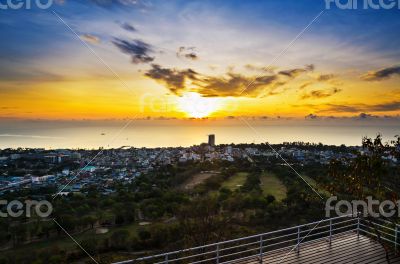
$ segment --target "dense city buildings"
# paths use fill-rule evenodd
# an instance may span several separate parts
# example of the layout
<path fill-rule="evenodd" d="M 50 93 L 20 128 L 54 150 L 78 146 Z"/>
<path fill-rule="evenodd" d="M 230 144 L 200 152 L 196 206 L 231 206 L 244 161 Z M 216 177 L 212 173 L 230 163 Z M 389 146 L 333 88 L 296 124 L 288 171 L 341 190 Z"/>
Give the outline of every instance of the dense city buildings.
<path fill-rule="evenodd" d="M 209 135 L 209 143 L 190 147 L 166 148 L 135 148 L 103 149 L 101 154 L 94 158 L 100 150 L 74 150 L 60 149 L 56 150 L 34 149 L 6 149 L 0 151 L 0 192 L 16 190 L 23 188 L 39 188 L 45 186 L 53 186 L 64 195 L 73 192 L 79 192 L 86 186 L 100 186 L 105 193 L 110 192 L 114 182 L 129 183 L 136 177 L 166 165 L 172 165 L 180 163 L 193 162 L 214 161 L 219 160 L 232 162 L 238 159 L 247 159 L 251 161 L 255 157 L 261 157 L 272 159 L 283 157 L 292 163 L 307 164 L 317 163 L 328 165 L 331 159 L 346 159 L 355 157 L 354 151 L 362 148 L 354 147 L 340 147 L 317 145 L 287 144 L 275 145 L 272 150 L 265 144 L 256 145 L 252 144 L 234 145 L 215 145 L 215 135 Z M 389 153 L 385 153 L 383 158 L 391 163 L 395 164 L 399 161 Z M 63 189 L 64 184 L 73 182 Z"/>

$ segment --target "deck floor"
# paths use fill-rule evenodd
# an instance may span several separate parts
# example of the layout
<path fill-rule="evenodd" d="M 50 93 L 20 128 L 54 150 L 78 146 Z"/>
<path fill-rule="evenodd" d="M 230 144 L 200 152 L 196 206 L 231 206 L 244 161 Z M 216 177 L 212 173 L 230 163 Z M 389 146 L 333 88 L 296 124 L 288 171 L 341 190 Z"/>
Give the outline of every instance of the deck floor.
<path fill-rule="evenodd" d="M 321 263 L 325 264 L 338 263 L 342 264 L 355 263 L 361 264 L 400 263 L 400 256 L 395 256 L 392 252 L 389 256 L 390 262 L 387 261 L 385 251 L 379 243 L 365 236 L 360 235 L 359 240 L 356 233 L 347 233 L 335 237 L 332 241 L 332 245 L 331 246 L 327 240 L 320 240 L 301 245 L 299 254 L 294 250 L 288 249 L 265 253 L 263 260 L 263 264 L 286 264 L 290 263 L 317 264 Z M 237 263 L 244 264 L 258 264 L 260 263 L 259 259 L 253 259 Z"/>

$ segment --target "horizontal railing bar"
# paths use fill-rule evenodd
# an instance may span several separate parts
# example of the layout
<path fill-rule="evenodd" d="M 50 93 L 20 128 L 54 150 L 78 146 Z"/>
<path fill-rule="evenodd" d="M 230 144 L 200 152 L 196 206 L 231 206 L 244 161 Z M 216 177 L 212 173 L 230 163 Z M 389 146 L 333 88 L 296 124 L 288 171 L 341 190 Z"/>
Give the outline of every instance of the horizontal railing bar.
<path fill-rule="evenodd" d="M 345 220 L 340 222 L 334 223 L 332 223 L 332 226 L 338 225 L 343 223 L 352 222 L 350 221 L 355 221 L 358 219 L 356 218 L 352 218 L 354 219 Z"/>
<path fill-rule="evenodd" d="M 316 233 L 313 234 L 311 233 L 306 237 L 311 237 L 317 235 L 319 235 L 329 232 L 329 231 L 330 230 Z M 355 224 L 350 224 L 352 225 L 343 226 L 345 227 L 338 228 L 335 230 L 339 230 L 350 227 L 354 225 L 357 225 Z M 353 228 L 352 230 L 354 230 Z M 327 237 L 326 235 L 325 237 Z"/>
<path fill-rule="evenodd" d="M 334 229 L 334 231 L 339 230 L 343 230 L 341 229 L 347 228 L 354 225 L 357 225 L 357 223 L 353 223 L 355 224 L 346 225 L 348 226 L 341 227 Z M 350 230 L 355 230 L 358 228 L 355 227 L 356 228 L 352 229 Z"/>
<path fill-rule="evenodd" d="M 319 223 L 324 222 L 330 221 L 331 220 L 342 219 L 342 218 L 354 216 L 355 215 L 350 214 L 348 215 L 340 216 L 329 219 L 325 219 L 318 221 L 313 222 L 288 228 L 283 229 L 269 232 L 261 234 L 244 237 L 225 241 L 220 241 L 222 242 L 210 244 L 187 249 L 186 250 L 186 251 L 198 249 L 206 247 L 216 246 L 218 244 L 222 245 L 227 243 L 240 241 L 253 238 L 258 238 L 261 236 L 263 236 L 291 230 Z M 161 256 L 165 256 L 165 254 L 183 253 L 181 252 L 185 250 L 186 249 L 178 251 L 161 254 L 159 255 Z"/>
<path fill-rule="evenodd" d="M 175 261 L 189 259 L 201 256 L 203 256 L 211 254 L 215 254 L 217 251 L 218 250 L 214 250 L 212 251 L 208 251 L 203 253 L 199 253 L 194 255 L 192 255 L 176 258 L 170 260 L 170 262 Z M 161 263 L 163 263 L 162 261 Z"/>
<path fill-rule="evenodd" d="M 212 257 L 214 258 L 210 258 L 206 259 L 193 262 L 189 262 L 192 264 L 201 263 L 212 260 L 216 260 L 218 258 L 216 257 Z"/>
<path fill-rule="evenodd" d="M 271 241 L 290 236 L 297 235 L 297 230 L 296 232 L 280 236 L 271 238 L 265 239 L 262 240 L 263 244 L 265 242 Z M 220 249 L 220 252 L 226 250 L 232 249 L 240 247 L 245 246 L 256 244 L 262 242 L 260 241 L 256 241 L 254 242 L 236 246 Z M 344 227 L 333 228 L 332 231 L 334 231 L 349 227 L 353 225 L 356 225 L 356 223 L 353 224 L 344 226 Z M 313 228 L 315 229 L 312 231 L 318 230 L 324 228 L 329 228 L 329 225 L 325 225 L 325 226 Z M 354 219 L 349 220 L 338 223 L 334 223 L 337 225 L 338 224 L 346 223 L 352 221 L 354 221 Z M 317 234 L 321 234 L 329 232 L 329 230 L 328 230 L 321 232 L 317 233 Z M 299 232 L 302 233 L 308 232 L 311 230 L 306 230 Z M 334 225 L 333 223 L 332 226 Z"/>
<path fill-rule="evenodd" d="M 317 241 L 326 239 L 326 237 L 322 237 L 324 238 L 317 238 L 312 240 L 306 241 L 301 243 L 301 245 L 306 245 L 314 242 Z M 292 246 L 294 245 L 289 245 L 291 246 L 288 246 L 276 249 L 270 250 L 269 249 L 268 253 L 273 253 L 277 251 L 284 250 L 288 248 L 294 247 Z M 341 235 L 347 233 L 353 232 L 355 230 L 349 230 L 347 231 L 346 231 L 331 235 L 333 240 L 336 236 Z M 264 246 L 263 248 L 267 247 L 268 246 Z"/>
<path fill-rule="evenodd" d="M 374 218 L 374 220 L 378 220 L 384 222 L 388 224 L 394 225 L 398 225 L 396 223 L 392 222 L 389 221 L 381 218 Z M 363 220 L 366 220 L 362 218 L 360 218 Z"/>
<path fill-rule="evenodd" d="M 311 230 L 315 231 L 313 230 L 318 230 L 324 228 L 329 228 L 329 225 L 326 226 L 318 227 L 315 226 L 314 228 L 309 228 L 306 230 L 304 230 L 300 231 L 300 234 L 307 233 L 311 231 Z M 329 229 L 328 230 L 329 232 Z M 297 235 L 297 232 L 296 233 Z"/>
<path fill-rule="evenodd" d="M 213 251 L 208 251 L 206 252 L 188 256 L 177 258 L 171 259 L 169 262 L 189 259 L 197 257 L 211 254 L 215 254 L 218 250 L 211 250 Z M 218 251 L 221 252 L 226 251 L 232 249 L 259 244 L 260 242 L 261 241 L 257 241 L 249 243 L 248 243 L 221 249 Z M 297 231 L 296 233 L 293 233 L 277 237 L 262 240 L 264 244 L 264 242 L 275 240 L 284 237 L 290 236 L 297 235 Z M 292 240 L 287 240 L 276 243 L 263 246 L 263 248 L 265 248 L 294 241 L 298 239 L 290 239 Z M 319 235 L 330 232 L 327 230 L 325 231 L 324 231 L 312 234 L 309 234 L 308 237 L 312 237 L 318 235 Z M 350 227 L 356 224 L 355 222 L 354 224 L 348 225 L 343 227 L 332 229 L 332 231 L 340 230 L 346 228 Z M 248 251 L 240 251 L 233 254 L 221 255 L 220 258 L 228 256 L 233 255 L 239 254 Z M 328 225 L 324 226 L 320 228 L 329 227 L 329 225 Z M 256 248 L 249 251 L 254 250 L 261 248 L 259 247 Z M 206 260 L 211 260 L 216 258 L 210 258 Z M 345 223 L 350 221 L 345 221 L 341 223 Z M 304 232 L 309 232 L 309 229 Z M 312 231 L 314 231 L 318 228 L 316 228 Z M 199 262 L 205 262 L 203 261 L 205 260 L 201 261 Z"/>
<path fill-rule="evenodd" d="M 352 214 L 347 215 L 335 217 L 334 218 L 326 219 L 296 226 L 283 229 L 250 236 L 229 240 L 191 248 L 174 251 L 156 255 L 143 257 L 135 259 L 137 261 L 144 261 L 162 257 L 168 256 L 190 252 L 196 250 L 210 248 L 214 246 L 221 245 L 257 238 L 274 234 L 278 234 L 284 232 L 297 230 L 298 228 L 307 227 L 317 224 L 324 223 L 341 219 L 348 217 L 356 217 Z M 185 259 L 193 257 L 198 256 L 214 253 L 217 251 L 215 250 L 209 251 L 204 253 L 194 254 L 196 255 L 185 256 Z M 287 234 L 280 236 L 263 240 L 263 242 L 274 240 L 284 237 L 290 236 L 296 234 L 296 233 Z M 335 223 L 332 223 L 332 226 L 351 221 L 356 219 L 350 219 Z M 129 263 L 133 262 L 135 260 L 128 260 L 116 263 L 116 264 L 120 264 Z M 328 225 L 317 228 L 319 229 L 328 227 Z M 171 261 L 178 260 L 182 260 L 179 258 L 169 260 Z M 259 242 L 252 242 L 248 244 L 255 244 Z M 282 244 L 281 242 L 277 243 L 271 245 Z M 290 240 L 284 241 L 285 242 L 289 242 L 294 240 Z M 338 230 L 337 228 L 332 230 Z M 300 232 L 305 232 L 304 230 Z M 238 245 L 234 247 L 239 247 Z M 221 251 L 225 249 L 221 249 Z"/>
<path fill-rule="evenodd" d="M 393 228 L 382 225 L 371 221 L 373 224 L 378 226 L 384 228 L 394 231 L 395 229 L 395 227 L 393 227 Z M 369 224 L 367 220 L 361 219 L 364 221 Z"/>
<path fill-rule="evenodd" d="M 252 255 L 245 257 L 238 258 L 236 259 L 223 262 L 220 263 L 222 264 L 226 264 L 233 263 L 241 261 L 246 260 L 253 258 L 257 258 L 256 257 L 260 255 L 258 254 L 254 254 L 256 255 Z"/>
<path fill-rule="evenodd" d="M 261 240 L 263 241 L 261 242 L 266 242 L 271 241 L 282 238 L 291 236 L 296 235 L 297 235 L 297 230 L 296 232 L 280 236 L 276 237 L 269 238 Z"/>
<path fill-rule="evenodd" d="M 247 252 L 255 251 L 260 249 L 260 247 L 255 247 L 257 248 L 254 248 L 238 252 L 236 252 L 228 254 L 221 256 L 219 257 L 221 258 L 228 257 L 240 254 L 243 254 Z"/>
<path fill-rule="evenodd" d="M 256 244 L 260 244 L 260 241 L 256 241 L 254 242 L 243 244 L 238 245 L 230 247 L 220 249 L 219 252 L 227 251 L 228 250 L 237 248 L 241 247 L 248 246 Z"/>
<path fill-rule="evenodd" d="M 297 241 L 297 238 L 293 239 L 287 240 L 284 241 L 272 244 L 265 245 L 265 249 L 266 248 L 277 245 L 289 242 L 296 241 Z"/>
<path fill-rule="evenodd" d="M 290 242 L 297 240 L 297 239 L 298 238 L 294 239 L 287 240 L 272 244 L 268 244 L 262 247 L 263 249 L 269 247 L 274 246 L 285 243 Z M 318 235 L 324 234 L 329 232 L 329 230 L 325 230 L 327 231 L 324 231 L 312 234 L 312 233 L 307 236 L 308 237 L 312 237 Z M 355 223 L 353 224 L 352 224 L 338 228 L 337 228 L 331 231 L 337 230 L 340 230 L 346 228 L 348 228 L 357 224 Z M 259 241 L 258 242 L 250 243 L 252 244 L 256 244 L 261 242 Z M 293 233 L 295 234 L 289 234 L 292 235 L 297 235 L 297 233 Z M 264 240 L 261 241 L 266 242 L 268 239 Z M 356 229 L 354 228 L 348 231 L 354 230 Z M 314 228 L 313 232 L 315 230 Z M 303 244 L 303 243 L 304 242 L 300 243 Z M 259 248 L 260 247 L 256 248 L 259 249 Z M 269 241 L 271 240 L 270 238 Z"/>
<path fill-rule="evenodd" d="M 343 253 L 347 251 L 354 252 L 354 248 L 361 249 L 370 247 L 370 242 L 369 238 L 358 240 L 356 236 L 353 236 L 349 239 L 340 240 L 340 243 L 336 244 L 332 244 L 329 250 L 334 256 L 336 251 L 344 252 Z M 317 242 L 316 247 L 304 247 L 301 252 L 302 256 L 301 257 L 302 263 L 325 263 L 321 261 L 321 255 L 318 256 L 318 252 L 326 249 L 326 243 Z M 296 254 L 289 256 L 286 259 L 285 263 L 297 263 L 296 260 L 298 260 Z M 270 260 L 272 260 L 274 257 L 281 256 L 283 252 L 287 253 L 283 251 L 276 254 L 268 254 Z M 332 262 L 329 257 L 329 263 L 339 263 L 338 261 Z M 359 241 L 356 246 L 353 243 Z M 359 254 L 358 250 L 355 254 Z M 314 255 L 317 254 L 317 256 Z"/>
<path fill-rule="evenodd" d="M 392 237 L 393 237 L 394 239 L 395 235 L 384 232 L 386 231 L 379 230 L 379 232 Z M 374 228 L 369 226 L 367 226 L 363 224 L 360 223 L 360 226 L 362 226 L 366 228 L 370 228 L 370 229 L 374 230 Z"/>
<path fill-rule="evenodd" d="M 400 244 L 394 241 L 387 239 L 383 237 L 380 238 L 388 242 L 395 244 L 400 245 Z M 370 235 L 377 237 L 377 235 L 369 232 L 365 230 L 360 229 L 360 231 L 364 232 Z"/>

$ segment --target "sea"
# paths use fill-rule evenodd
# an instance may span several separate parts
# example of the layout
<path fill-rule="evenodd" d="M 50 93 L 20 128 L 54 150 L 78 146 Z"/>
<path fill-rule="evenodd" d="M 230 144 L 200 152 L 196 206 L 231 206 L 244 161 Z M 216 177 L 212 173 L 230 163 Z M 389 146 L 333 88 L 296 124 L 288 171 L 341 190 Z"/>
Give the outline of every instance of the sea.
<path fill-rule="evenodd" d="M 140 148 L 145 147 L 151 148 L 160 147 L 186 147 L 207 142 L 208 134 L 214 134 L 216 138 L 216 144 L 245 143 L 264 143 L 301 142 L 320 143 L 330 145 L 342 145 L 355 146 L 360 145 L 363 137 L 374 137 L 380 133 L 385 141 L 393 140 L 396 135 L 400 135 L 400 124 L 399 119 L 381 120 L 360 120 L 356 119 L 334 120 L 263 120 L 251 118 L 240 120 L 183 120 L 169 119 L 149 120 L 145 119 L 135 120 L 19 120 L 0 120 L 0 149 L 14 148 L 79 149 L 118 148 L 123 146 Z"/>

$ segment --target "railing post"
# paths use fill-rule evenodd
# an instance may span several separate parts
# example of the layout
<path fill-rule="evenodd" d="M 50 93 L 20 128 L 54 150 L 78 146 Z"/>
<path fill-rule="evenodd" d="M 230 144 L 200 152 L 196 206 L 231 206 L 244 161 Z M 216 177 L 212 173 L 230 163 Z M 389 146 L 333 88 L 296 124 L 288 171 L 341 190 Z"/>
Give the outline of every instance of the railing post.
<path fill-rule="evenodd" d="M 169 263 L 168 254 L 165 255 L 165 259 L 164 263 L 167 264 Z"/>
<path fill-rule="evenodd" d="M 396 223 L 395 228 L 395 252 L 397 255 L 398 249 L 397 243 L 398 239 L 398 226 Z"/>
<path fill-rule="evenodd" d="M 332 219 L 330 219 L 329 224 L 329 243 L 331 246 L 332 240 Z"/>
<path fill-rule="evenodd" d="M 260 264 L 264 263 L 263 262 L 263 237 L 261 234 L 260 239 Z"/>
<path fill-rule="evenodd" d="M 216 246 L 216 264 L 219 264 L 219 249 L 220 247 L 219 242 Z"/>
<path fill-rule="evenodd" d="M 357 237 L 359 240 L 360 228 L 360 215 L 358 212 L 357 217 Z"/>
<path fill-rule="evenodd" d="M 297 254 L 299 254 L 300 248 L 300 226 L 298 226 L 298 230 L 296 231 L 298 231 L 297 238 Z"/>

